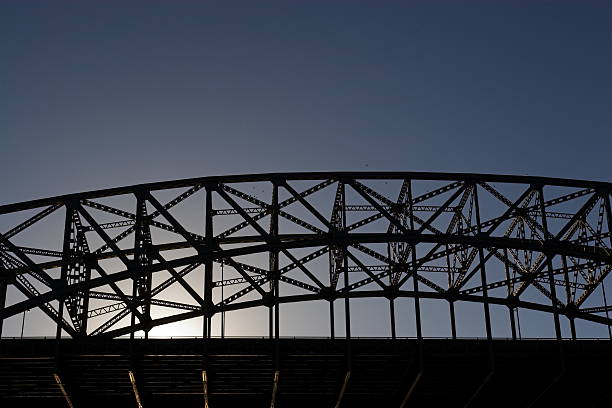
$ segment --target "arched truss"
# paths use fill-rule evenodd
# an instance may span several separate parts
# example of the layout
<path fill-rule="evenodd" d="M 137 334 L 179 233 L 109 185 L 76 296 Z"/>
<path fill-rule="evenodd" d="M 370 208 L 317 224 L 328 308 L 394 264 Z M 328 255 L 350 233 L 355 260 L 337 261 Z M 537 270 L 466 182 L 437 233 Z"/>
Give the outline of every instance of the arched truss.
<path fill-rule="evenodd" d="M 487 333 L 491 337 L 490 305 L 506 305 L 514 336 L 516 308 L 548 312 L 554 319 L 557 336 L 561 336 L 560 317 L 568 318 L 575 337 L 575 318 L 610 326 L 604 283 L 612 267 L 612 212 L 610 207 L 611 183 L 531 177 L 468 174 L 364 172 L 273 174 L 199 178 L 102 190 L 0 206 L 0 221 L 11 223 L 0 236 L 2 320 L 37 307 L 70 336 L 118 336 L 192 318 L 203 318 L 205 335 L 210 335 L 211 316 L 223 312 L 266 305 L 278 331 L 278 307 L 284 303 L 323 300 L 330 302 L 330 319 L 334 319 L 333 301 L 345 302 L 347 333 L 350 337 L 350 301 L 355 298 L 384 298 L 389 299 L 391 336 L 395 336 L 395 299 L 403 297 L 414 298 L 418 336 L 420 332 L 420 299 L 438 299 L 449 304 L 453 337 L 456 332 L 453 305 L 459 301 L 482 303 Z M 40 226 L 39 233 L 27 234 L 51 217 L 62 219 L 53 228 Z M 18 290 L 25 298 L 5 303 L 7 291 Z M 164 296 L 172 286 L 184 292 L 174 301 Z M 164 310 L 164 315 L 152 317 L 151 309 Z M 27 241 L 49 243 L 44 249 Z"/>

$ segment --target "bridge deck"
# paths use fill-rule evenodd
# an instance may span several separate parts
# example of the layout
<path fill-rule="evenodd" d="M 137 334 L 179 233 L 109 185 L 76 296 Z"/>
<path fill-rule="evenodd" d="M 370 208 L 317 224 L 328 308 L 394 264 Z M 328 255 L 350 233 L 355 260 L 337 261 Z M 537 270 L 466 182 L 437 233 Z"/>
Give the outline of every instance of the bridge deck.
<path fill-rule="evenodd" d="M 537 406 L 559 405 L 604 406 L 611 393 L 606 372 L 612 361 L 612 341 L 563 341 L 561 351 L 558 342 L 545 340 L 492 341 L 493 367 L 489 344 L 483 340 L 424 340 L 422 344 L 422 370 L 419 363 L 419 346 L 417 340 L 353 339 L 350 345 L 350 360 L 347 356 L 347 342 L 342 339 L 280 339 L 276 355 L 274 342 L 266 339 L 211 339 L 206 346 L 200 339 L 163 339 L 135 340 L 131 355 L 129 340 L 62 340 L 59 344 L 54 340 L 33 339 L 0 341 L 0 396 L 4 401 L 3 406 L 41 404 L 47 407 L 64 407 L 68 405 L 54 377 L 56 372 L 75 407 L 138 406 L 128 373 L 132 364 L 138 392 L 144 407 L 169 406 L 204 407 L 203 367 L 206 367 L 209 403 L 211 408 L 237 406 L 271 407 L 275 373 L 275 359 L 278 355 L 278 388 L 275 407 L 335 407 L 346 380 L 340 407 L 399 407 L 417 378 L 421 374 L 405 406 L 463 406 L 471 400 L 470 406 L 527 406 L 538 398 Z M 492 368 L 494 374 L 487 380 Z"/>

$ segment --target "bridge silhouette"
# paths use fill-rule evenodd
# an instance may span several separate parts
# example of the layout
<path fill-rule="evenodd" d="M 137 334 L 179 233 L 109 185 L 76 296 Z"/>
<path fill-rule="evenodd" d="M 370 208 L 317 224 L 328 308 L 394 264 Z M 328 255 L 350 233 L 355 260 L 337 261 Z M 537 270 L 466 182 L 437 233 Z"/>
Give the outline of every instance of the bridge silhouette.
<path fill-rule="evenodd" d="M 1 397 L 15 405 L 24 399 L 60 406 L 102 406 L 110 403 L 145 407 L 180 403 L 189 406 L 370 406 L 416 406 L 436 404 L 451 406 L 542 406 L 573 402 L 598 405 L 610 397 L 602 377 L 587 375 L 611 363 L 611 323 L 606 293 L 612 262 L 612 183 L 522 176 L 445 173 L 387 172 L 335 172 L 244 175 L 196 178 L 99 190 L 0 206 L 0 268 L 0 321 Z M 226 320 L 252 310 L 263 310 L 266 315 L 265 339 L 239 330 L 246 318 L 232 329 L 245 338 L 229 337 Z M 285 314 L 289 327 L 313 328 L 310 335 L 293 337 L 282 331 L 281 309 L 317 303 L 317 313 Z M 197 320 L 200 332 L 190 338 L 155 338 L 162 328 Z M 432 316 L 425 304 L 444 310 L 449 319 L 435 322 L 449 329 L 445 339 L 435 338 L 424 330 Z M 14 323 L 29 310 L 37 311 L 36 338 L 17 336 Z M 355 303 L 373 300 L 387 309 L 365 316 Z M 356 326 L 379 327 L 382 320 L 386 330 L 365 338 L 356 334 Z M 546 328 L 531 336 L 525 332 L 525 321 Z M 464 320 L 459 319 L 461 306 L 473 306 Z M 2 330 L 5 322 L 13 322 L 11 334 Z M 590 390 L 568 394 L 567 388 Z"/>

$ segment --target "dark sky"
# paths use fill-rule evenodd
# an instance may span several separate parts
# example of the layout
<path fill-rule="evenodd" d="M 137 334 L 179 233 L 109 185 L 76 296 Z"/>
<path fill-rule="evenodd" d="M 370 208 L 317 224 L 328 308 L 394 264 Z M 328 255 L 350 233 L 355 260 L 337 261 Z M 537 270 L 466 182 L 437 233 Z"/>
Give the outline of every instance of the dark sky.
<path fill-rule="evenodd" d="M 611 172 L 612 131 L 612 1 L 442 1 L 416 2 L 296 1 L 274 2 L 148 1 L 3 1 L 0 6 L 0 171 L 2 175 L 2 203 L 91 189 L 160 180 L 220 174 L 312 170 L 404 170 L 508 173 L 609 180 Z"/>

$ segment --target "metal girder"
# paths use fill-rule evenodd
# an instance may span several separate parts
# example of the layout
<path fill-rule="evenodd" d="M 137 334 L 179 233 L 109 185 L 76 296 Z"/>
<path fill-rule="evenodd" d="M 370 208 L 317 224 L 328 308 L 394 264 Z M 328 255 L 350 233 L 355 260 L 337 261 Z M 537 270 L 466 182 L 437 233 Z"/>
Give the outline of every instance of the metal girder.
<path fill-rule="evenodd" d="M 356 245 L 360 242 L 367 243 L 384 243 L 395 240 L 400 241 L 404 240 L 417 241 L 421 243 L 464 243 L 471 246 L 485 246 L 525 249 L 536 251 L 556 251 L 560 254 L 564 254 L 588 260 L 606 263 L 611 259 L 606 251 L 595 248 L 586 249 L 566 244 L 545 244 L 535 240 L 518 240 L 502 237 L 492 237 L 466 236 L 459 238 L 453 235 L 405 234 L 397 234 L 393 235 L 370 233 L 362 233 L 340 238 L 333 237 L 301 236 L 297 239 L 293 235 L 288 237 L 278 236 L 280 243 L 262 244 L 224 250 L 223 252 L 206 255 L 187 256 L 182 258 L 168 261 L 173 267 L 191 264 L 195 262 L 201 262 L 208 257 L 219 258 L 239 256 L 263 252 L 276 248 L 284 250 L 299 248 L 317 247 L 336 242 L 345 242 L 350 246 Z M 115 272 L 107 278 L 94 278 L 89 281 L 66 288 L 56 289 L 55 293 L 61 294 L 86 288 L 91 288 L 125 279 L 131 272 L 131 267 L 121 272 Z M 151 273 L 165 270 L 163 265 L 154 264 L 148 268 Z M 52 293 L 44 293 L 41 299 L 53 299 Z M 420 259 L 422 263 L 427 262 L 435 253 Z M 125 256 L 126 251 L 122 251 L 118 254 Z M 294 262 L 300 264 L 294 256 Z"/>
<path fill-rule="evenodd" d="M 4 238 L 8 239 L 31 226 L 37 222 L 41 220 L 52 213 L 58 209 L 62 207 L 62 203 L 54 203 L 16 226 L 11 229 L 4 234 Z"/>
<path fill-rule="evenodd" d="M 376 296 L 389 299 L 392 336 L 395 337 L 395 297 L 443 299 L 452 304 L 457 301 L 492 303 L 544 311 L 558 318 L 563 315 L 572 321 L 577 318 L 608 325 L 611 319 L 597 314 L 610 311 L 598 289 L 604 288 L 612 266 L 610 183 L 497 175 L 412 173 L 311 173 L 212 177 L 119 188 L 0 206 L 0 215 L 33 208 L 39 210 L 0 236 L 0 253 L 6 290 L 20 290 L 27 299 L 0 308 L 0 320 L 37 306 L 71 335 L 119 335 L 203 315 L 208 322 L 215 313 L 265 305 L 277 314 L 279 304 L 300 301 L 346 299 Z M 65 228 L 53 246 L 29 243 L 24 232 L 60 208 L 66 208 Z M 201 189 L 206 187 L 205 233 L 185 222 L 179 204 Z M 177 282 L 196 302 L 192 305 L 175 298 L 155 299 L 155 295 Z M 132 213 L 94 200 L 129 193 L 135 202 Z M 194 287 L 186 275 L 204 264 L 204 290 Z M 163 205 L 155 197 L 158 191 L 182 187 L 185 191 Z M 237 224 L 218 223 L 226 229 L 215 233 L 212 223 L 215 216 L 240 216 Z M 152 305 L 183 311 L 153 320 L 150 316 Z M 213 280 L 214 265 L 221 262 L 232 269 L 220 280 Z M 270 188 L 245 194 L 244 183 L 266 183 Z M 153 238 L 152 227 L 173 233 L 174 241 Z M 131 312 L 139 319 L 125 327 L 109 330 Z M 113 313 L 118 313 L 88 329 L 88 318 Z M 171 276 L 154 288 L 153 277 L 163 270 Z M 121 288 L 125 281 L 134 283 L 134 294 L 126 295 Z M 111 304 L 98 303 L 89 311 L 89 299 L 115 301 Z M 104 244 L 92 252 L 88 245 L 98 238 Z M 212 292 L 226 286 L 226 293 L 220 301 Z M 413 195 L 413 183 L 418 181 L 425 190 Z M 376 181 L 397 181 L 393 185 L 373 187 Z M 329 252 L 329 263 L 322 267 L 319 257 Z M 311 188 L 298 189 L 299 182 L 307 180 Z M 404 290 L 411 279 L 416 290 Z M 62 318 L 64 305 L 71 323 Z M 134 233 L 133 245 L 123 240 Z M 269 217 L 269 228 L 262 226 L 264 217 Z M 110 236 L 114 228 L 121 229 L 118 235 Z M 59 301 L 59 312 L 50 306 Z M 223 200 L 228 208 L 216 208 Z M 248 297 L 257 291 L 261 298 Z M 280 294 L 292 287 L 299 290 Z M 360 212 L 372 212 L 364 219 Z M 245 233 L 248 226 L 256 233 Z M 487 207 L 492 199 L 497 206 Z M 344 276 L 342 288 L 337 282 Z M 500 288 L 507 293 L 497 296 Z M 442 182 L 430 187 L 426 183 Z"/>

